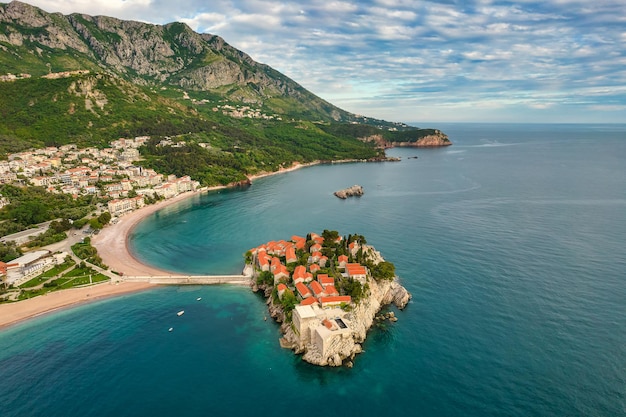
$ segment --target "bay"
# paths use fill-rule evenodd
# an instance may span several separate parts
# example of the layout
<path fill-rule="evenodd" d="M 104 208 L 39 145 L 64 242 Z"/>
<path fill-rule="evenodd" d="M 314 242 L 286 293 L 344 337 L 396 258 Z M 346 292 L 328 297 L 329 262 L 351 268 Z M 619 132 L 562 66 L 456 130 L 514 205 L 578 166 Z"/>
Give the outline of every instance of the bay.
<path fill-rule="evenodd" d="M 245 250 L 264 242 L 329 229 L 362 234 L 396 266 L 399 277 L 414 297 L 395 324 L 372 330 L 353 369 L 322 369 L 308 365 L 278 345 L 279 326 L 262 318 L 267 314 L 263 300 L 243 287 L 167 287 L 95 303 L 36 319 L 0 332 L 0 408 L 3 416 L 146 415 L 152 416 L 317 414 L 366 416 L 398 414 L 433 416 L 626 415 L 626 249 L 626 125 L 548 125 L 437 124 L 455 144 L 445 149 L 392 149 L 388 154 L 402 158 L 400 162 L 322 165 L 259 180 L 246 190 L 228 190 L 194 197 L 152 215 L 138 226 L 130 240 L 136 256 L 151 265 L 178 272 L 225 274 L 241 272 Z M 339 201 L 332 193 L 357 183 L 366 189 L 364 197 Z"/>

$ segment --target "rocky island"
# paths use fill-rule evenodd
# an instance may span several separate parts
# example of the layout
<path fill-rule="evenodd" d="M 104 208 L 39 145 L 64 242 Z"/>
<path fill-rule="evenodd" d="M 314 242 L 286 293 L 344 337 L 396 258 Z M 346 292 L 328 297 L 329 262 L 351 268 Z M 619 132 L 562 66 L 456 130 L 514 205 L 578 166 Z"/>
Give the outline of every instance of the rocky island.
<path fill-rule="evenodd" d="M 341 199 L 346 199 L 347 197 L 356 196 L 362 196 L 364 193 L 363 187 L 359 185 L 353 185 L 353 186 L 345 189 L 339 190 L 335 192 L 334 193 L 335 196 Z"/>
<path fill-rule="evenodd" d="M 384 260 L 380 254 L 360 235 L 341 236 L 335 231 L 324 230 L 321 236 L 313 232 L 305 237 L 292 236 L 290 240 L 271 241 L 252 249 L 246 253 L 246 265 L 254 270 L 253 291 L 262 291 L 267 300 L 270 315 L 281 324 L 281 346 L 291 349 L 309 363 L 321 366 L 352 366 L 355 355 L 362 352 L 362 345 L 368 331 L 376 320 L 383 320 L 385 316 L 377 315 L 383 306 L 393 303 L 400 309 L 404 308 L 412 296 L 398 281 L 393 264 Z M 398 320 L 394 314 L 387 314 L 394 321 Z"/>

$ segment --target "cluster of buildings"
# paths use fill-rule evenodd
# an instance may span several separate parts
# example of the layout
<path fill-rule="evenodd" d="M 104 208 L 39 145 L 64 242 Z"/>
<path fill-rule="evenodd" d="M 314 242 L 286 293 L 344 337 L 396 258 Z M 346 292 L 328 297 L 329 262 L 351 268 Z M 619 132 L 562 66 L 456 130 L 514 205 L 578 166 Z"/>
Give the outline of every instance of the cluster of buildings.
<path fill-rule="evenodd" d="M 292 323 L 303 344 L 316 346 L 320 353 L 324 356 L 333 338 L 351 336 L 350 321 L 343 307 L 352 303 L 351 297 L 347 295 L 340 295 L 335 286 L 335 278 L 319 271 L 328 266 L 331 261 L 320 252 L 325 238 L 313 233 L 310 237 L 315 243 L 306 250 L 306 239 L 299 236 L 292 236 L 290 241 L 272 241 L 251 250 L 256 268 L 260 271 L 267 271 L 273 274 L 278 297 L 282 300 L 288 292 L 294 294 L 300 302 L 292 311 Z M 339 255 L 333 260 L 335 268 L 345 277 L 351 278 L 365 285 L 369 273 L 367 267 L 356 263 L 349 263 L 349 256 Z M 351 242 L 348 247 L 354 257 L 360 248 L 357 242 Z M 290 264 L 297 264 L 290 274 Z M 342 238 L 338 236 L 337 243 L 341 242 Z"/>
<path fill-rule="evenodd" d="M 52 254 L 47 250 L 37 250 L 24 255 L 7 263 L 0 261 L 0 278 L 9 286 L 11 285 L 18 286 L 44 272 L 56 265 L 59 265 L 63 263 L 68 253 L 64 252 Z"/>
<path fill-rule="evenodd" d="M 140 159 L 139 148 L 150 139 L 146 136 L 130 139 L 121 139 L 111 142 L 111 147 L 103 149 L 91 148 L 79 149 L 74 145 L 67 145 L 59 147 L 52 147 L 11 154 L 6 161 L 0 161 L 0 183 L 18 183 L 44 187 L 51 193 L 65 193 L 77 197 L 81 195 L 94 195 L 111 199 L 108 207 L 111 215 L 115 216 L 142 206 L 144 196 L 170 198 L 183 192 L 195 190 L 199 187 L 199 183 L 186 176 L 179 178 L 173 175 L 165 176 L 153 170 L 134 165 L 133 162 Z"/>
<path fill-rule="evenodd" d="M 275 115 L 268 115 L 264 113 L 259 109 L 255 109 L 248 106 L 234 106 L 227 104 L 214 107 L 212 109 L 215 113 L 220 111 L 225 115 L 236 118 L 248 118 L 270 120 L 282 120 L 281 116 Z"/>

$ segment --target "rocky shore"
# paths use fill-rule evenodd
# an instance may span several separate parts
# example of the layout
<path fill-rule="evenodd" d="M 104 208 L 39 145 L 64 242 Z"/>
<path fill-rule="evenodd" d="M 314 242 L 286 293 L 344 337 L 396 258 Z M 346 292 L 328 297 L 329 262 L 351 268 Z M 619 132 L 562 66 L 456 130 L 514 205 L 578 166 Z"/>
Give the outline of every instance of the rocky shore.
<path fill-rule="evenodd" d="M 335 192 L 334 193 L 335 196 L 341 199 L 347 199 L 348 197 L 357 196 L 362 196 L 364 193 L 363 187 L 359 185 L 353 185 L 353 186 L 345 189 L 339 190 Z"/>

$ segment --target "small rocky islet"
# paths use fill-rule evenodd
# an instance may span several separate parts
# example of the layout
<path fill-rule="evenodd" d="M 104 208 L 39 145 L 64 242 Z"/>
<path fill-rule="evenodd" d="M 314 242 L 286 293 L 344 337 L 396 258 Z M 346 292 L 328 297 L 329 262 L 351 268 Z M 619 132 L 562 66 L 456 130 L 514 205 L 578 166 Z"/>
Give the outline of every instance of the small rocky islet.
<path fill-rule="evenodd" d="M 397 316 L 392 312 L 380 314 L 382 308 L 393 303 L 401 311 L 411 299 L 411 294 L 399 283 L 394 264 L 386 261 L 361 235 L 340 236 L 336 231 L 324 230 L 321 236 L 313 232 L 305 237 L 293 235 L 290 240 L 270 241 L 246 252 L 247 267 L 253 269 L 253 291 L 262 291 L 267 303 L 270 316 L 280 323 L 283 336 L 279 341 L 282 347 L 291 349 L 305 361 L 320 366 L 352 366 L 355 355 L 362 352 L 362 345 L 372 325 L 387 318 L 397 322 Z"/>
<path fill-rule="evenodd" d="M 364 190 L 362 186 L 358 185 L 353 185 L 353 186 L 334 192 L 335 196 L 341 199 L 346 199 L 349 197 L 357 196 L 359 197 L 363 195 L 364 194 Z"/>

